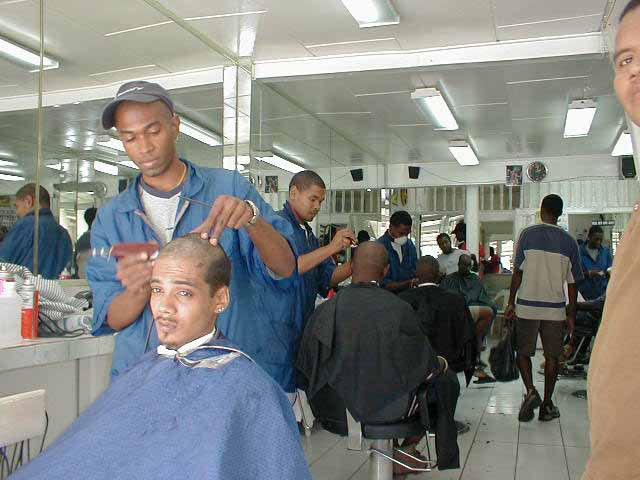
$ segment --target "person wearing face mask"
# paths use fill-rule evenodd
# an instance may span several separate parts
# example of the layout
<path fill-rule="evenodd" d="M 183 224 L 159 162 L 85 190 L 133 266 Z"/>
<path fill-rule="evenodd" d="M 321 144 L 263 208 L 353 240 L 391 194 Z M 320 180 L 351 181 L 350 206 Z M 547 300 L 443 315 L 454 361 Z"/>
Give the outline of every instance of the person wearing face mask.
<path fill-rule="evenodd" d="M 386 248 L 389 258 L 390 268 L 382 283 L 383 287 L 392 292 L 399 292 L 417 285 L 416 271 L 417 263 L 417 251 L 415 245 L 409 238 L 412 226 L 412 219 L 409 213 L 405 211 L 397 211 L 391 216 L 388 230 L 377 240 Z"/>

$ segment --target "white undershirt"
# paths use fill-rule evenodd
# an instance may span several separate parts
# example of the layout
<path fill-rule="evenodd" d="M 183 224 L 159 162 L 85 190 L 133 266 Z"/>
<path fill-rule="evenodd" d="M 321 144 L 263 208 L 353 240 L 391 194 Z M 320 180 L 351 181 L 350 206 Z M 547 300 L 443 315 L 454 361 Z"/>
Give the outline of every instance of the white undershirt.
<path fill-rule="evenodd" d="M 398 255 L 399 259 L 399 262 L 402 263 L 403 259 L 402 246 L 399 245 L 392 241 L 391 244 L 392 248 L 395 250 Z"/>
<path fill-rule="evenodd" d="M 172 240 L 175 227 L 176 216 L 180 199 L 180 193 L 179 191 L 174 195 L 168 198 L 161 197 L 152 195 L 143 188 L 141 196 L 141 201 L 143 205 L 145 213 L 151 225 L 159 238 L 168 243 Z"/>
<path fill-rule="evenodd" d="M 205 335 L 183 345 L 176 350 L 171 349 L 163 345 L 157 346 L 157 354 L 165 356 L 173 357 L 177 354 L 186 355 L 194 351 L 199 347 L 209 342 L 214 336 L 216 332 L 216 328 L 214 327 L 213 331 Z"/>
<path fill-rule="evenodd" d="M 420 284 L 419 283 L 418 287 L 431 286 L 439 287 L 438 286 L 438 284 L 429 282 L 424 283 Z"/>

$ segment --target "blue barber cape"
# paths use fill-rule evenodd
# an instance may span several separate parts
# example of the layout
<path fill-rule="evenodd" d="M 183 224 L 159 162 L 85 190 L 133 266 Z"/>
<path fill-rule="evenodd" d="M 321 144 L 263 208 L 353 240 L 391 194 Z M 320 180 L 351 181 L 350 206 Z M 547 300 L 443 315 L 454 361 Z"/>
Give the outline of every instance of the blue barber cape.
<path fill-rule="evenodd" d="M 72 244 L 69 234 L 66 229 L 58 224 L 49 208 L 41 208 L 39 214 L 39 272 L 45 279 L 58 279 L 61 273 L 70 262 L 72 257 Z M 12 228 L 6 235 L 0 246 L 0 259 L 5 262 L 23 266 L 33 272 L 34 268 L 34 244 L 35 214 L 31 212 L 16 222 Z"/>
<path fill-rule="evenodd" d="M 13 475 L 11 479 L 36 479 L 93 480 L 106 479 L 306 480 L 311 478 L 290 404 L 278 385 L 257 366 L 242 356 L 214 369 L 186 367 L 173 358 L 168 358 L 151 351 L 138 364 L 116 379 L 110 388 L 75 421 L 68 430 L 43 453 Z M 229 354 L 225 350 L 198 350 L 187 357 L 191 360 Z M 230 345 L 224 340 L 215 340 L 207 345 Z"/>
<path fill-rule="evenodd" d="M 293 366 L 287 357 L 291 339 L 288 334 L 293 316 L 294 289 L 298 273 L 287 279 L 275 279 L 264 263 L 245 229 L 235 230 L 226 229 L 219 242 L 232 263 L 231 290 L 231 304 L 218 319 L 218 328 L 269 373 L 276 381 L 285 386 Z M 98 211 L 91 233 L 92 248 L 107 247 L 124 242 L 146 242 L 154 240 L 162 245 L 163 241 L 145 220 L 139 194 L 140 175 L 131 186 Z M 247 180 L 237 172 L 220 169 L 203 168 L 182 160 L 188 167 L 188 176 L 182 191 L 182 195 L 211 204 L 221 195 L 229 195 L 253 201 L 260 209 L 262 217 L 288 239 L 292 236 L 291 228 L 285 220 L 274 212 Z M 114 333 L 105 320 L 113 298 L 125 289 L 116 277 L 117 265 L 115 259 L 93 258 L 88 263 L 87 274 L 94 296 L 93 335 Z M 138 320 L 117 334 L 111 374 L 118 375 L 136 362 L 145 352 L 156 347 L 158 341 L 150 307 L 148 305 Z M 174 229 L 174 238 L 180 237 L 200 226 L 210 212 L 210 207 L 189 203 Z M 178 209 L 178 216 L 186 204 L 181 199 Z"/>

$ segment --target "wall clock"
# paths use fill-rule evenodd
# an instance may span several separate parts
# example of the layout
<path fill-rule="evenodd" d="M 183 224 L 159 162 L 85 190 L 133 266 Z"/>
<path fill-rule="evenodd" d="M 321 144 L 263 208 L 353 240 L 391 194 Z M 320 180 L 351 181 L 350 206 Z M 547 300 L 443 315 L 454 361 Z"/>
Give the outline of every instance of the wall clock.
<path fill-rule="evenodd" d="M 527 175 L 529 179 L 533 182 L 539 182 L 543 181 L 546 177 L 548 173 L 548 169 L 546 165 L 540 161 L 536 161 L 529 164 L 527 168 Z"/>

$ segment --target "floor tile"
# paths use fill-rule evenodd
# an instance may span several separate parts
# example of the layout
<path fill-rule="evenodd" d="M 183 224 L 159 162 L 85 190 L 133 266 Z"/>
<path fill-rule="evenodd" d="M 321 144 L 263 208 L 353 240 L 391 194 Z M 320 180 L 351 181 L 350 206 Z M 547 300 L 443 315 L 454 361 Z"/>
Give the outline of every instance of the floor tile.
<path fill-rule="evenodd" d="M 554 420 L 549 422 L 542 422 L 538 421 L 537 416 L 538 412 L 536 410 L 536 417 L 530 422 L 520 422 L 519 437 L 519 444 L 540 445 L 563 446 L 562 436 L 560 429 L 560 424 L 558 420 Z"/>
<path fill-rule="evenodd" d="M 580 480 L 583 474 L 590 455 L 590 449 L 588 448 L 565 447 L 569 471 L 571 480 Z"/>
<path fill-rule="evenodd" d="M 563 446 L 535 445 L 520 444 L 518 448 L 516 474 L 515 480 L 537 480 L 542 479 L 565 480 L 569 480 L 567 463 Z"/>
<path fill-rule="evenodd" d="M 501 479 L 506 479 L 513 480 L 514 476 L 516 460 L 517 445 L 487 441 L 480 442 L 476 441 L 473 446 L 462 475 L 461 480 L 490 479 L 496 480 Z"/>

